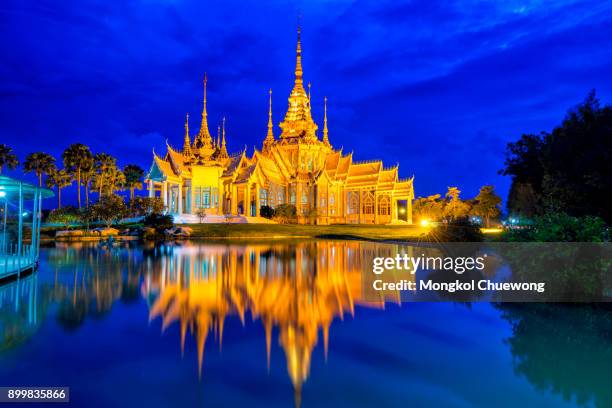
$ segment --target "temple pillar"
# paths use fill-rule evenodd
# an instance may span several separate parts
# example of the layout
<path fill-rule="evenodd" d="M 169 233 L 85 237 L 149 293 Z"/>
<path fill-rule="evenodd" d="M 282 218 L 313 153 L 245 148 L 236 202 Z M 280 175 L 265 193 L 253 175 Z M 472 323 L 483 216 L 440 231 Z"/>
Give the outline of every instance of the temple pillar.
<path fill-rule="evenodd" d="M 295 202 L 297 212 L 297 216 L 299 217 L 303 215 L 302 206 L 302 187 L 301 183 L 296 183 L 296 204 Z"/>
<path fill-rule="evenodd" d="M 154 183 L 152 179 L 151 178 L 148 182 L 148 194 L 149 198 L 153 198 L 155 195 Z"/>
<path fill-rule="evenodd" d="M 363 210 L 362 207 L 362 196 L 363 192 L 364 191 L 360 190 L 358 192 L 358 223 L 360 224 L 363 222 L 362 217 Z"/>
<path fill-rule="evenodd" d="M 233 184 L 231 186 L 231 210 L 230 210 L 232 215 L 237 215 L 237 211 L 238 205 L 237 200 L 238 196 L 237 191 L 237 186 Z"/>
<path fill-rule="evenodd" d="M 219 180 L 219 183 L 217 193 L 217 214 L 222 216 L 223 212 L 223 204 L 225 200 L 225 195 L 223 182 Z"/>
<path fill-rule="evenodd" d="M 250 189 L 250 185 L 247 183 L 245 187 L 244 197 L 244 203 L 243 208 L 245 217 L 246 216 L 251 216 L 251 202 Z"/>
<path fill-rule="evenodd" d="M 178 185 L 178 207 L 177 205 L 178 210 L 178 214 L 181 215 L 183 214 L 183 197 L 182 182 L 179 182 Z"/>
<path fill-rule="evenodd" d="M 260 213 L 260 188 L 258 184 L 256 184 L 255 187 L 255 212 L 254 216 L 259 217 Z"/>
<path fill-rule="evenodd" d="M 392 213 L 392 221 L 397 221 L 398 219 L 398 215 L 397 200 L 394 198 L 392 198 L 392 203 L 391 207 Z"/>
<path fill-rule="evenodd" d="M 167 212 L 168 210 L 168 183 L 167 181 L 163 181 L 162 184 L 162 189 L 161 193 L 163 201 L 164 208 Z"/>
<path fill-rule="evenodd" d="M 407 221 L 410 225 L 411 224 L 413 223 L 412 218 L 412 201 L 409 196 L 409 198 L 407 200 L 406 210 L 407 212 Z"/>
<path fill-rule="evenodd" d="M 374 197 L 374 224 L 378 224 L 378 192 L 375 192 Z"/>

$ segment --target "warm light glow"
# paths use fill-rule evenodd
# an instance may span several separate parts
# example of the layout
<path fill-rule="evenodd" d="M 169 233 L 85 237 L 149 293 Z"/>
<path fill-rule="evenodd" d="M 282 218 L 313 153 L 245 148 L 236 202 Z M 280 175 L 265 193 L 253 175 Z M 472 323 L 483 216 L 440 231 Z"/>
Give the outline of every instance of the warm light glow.
<path fill-rule="evenodd" d="M 430 222 L 429 220 L 425 219 L 424 219 L 420 221 L 420 225 L 423 227 L 429 227 L 431 223 Z"/>
<path fill-rule="evenodd" d="M 500 233 L 504 230 L 501 228 L 481 228 L 481 232 L 485 234 L 495 234 Z"/>

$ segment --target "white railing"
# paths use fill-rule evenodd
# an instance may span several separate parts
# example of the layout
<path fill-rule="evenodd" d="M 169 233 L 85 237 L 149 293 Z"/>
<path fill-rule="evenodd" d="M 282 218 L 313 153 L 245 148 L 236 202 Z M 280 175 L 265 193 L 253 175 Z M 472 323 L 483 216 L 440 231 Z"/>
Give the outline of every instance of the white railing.
<path fill-rule="evenodd" d="M 31 245 L 21 247 L 21 251 L 18 244 L 8 244 L 0 254 L 0 278 L 1 278 L 11 275 L 18 274 L 35 266 L 38 260 L 37 250 Z"/>

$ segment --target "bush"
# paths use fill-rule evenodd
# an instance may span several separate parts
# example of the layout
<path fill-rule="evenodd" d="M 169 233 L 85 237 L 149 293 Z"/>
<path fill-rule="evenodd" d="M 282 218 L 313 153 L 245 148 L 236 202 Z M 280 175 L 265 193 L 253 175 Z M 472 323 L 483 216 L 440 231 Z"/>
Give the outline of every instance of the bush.
<path fill-rule="evenodd" d="M 264 218 L 271 219 L 273 218 L 275 214 L 275 210 L 271 207 L 266 205 L 260 207 L 260 216 Z"/>
<path fill-rule="evenodd" d="M 63 225 L 67 227 L 71 224 L 77 224 L 81 222 L 81 218 L 78 209 L 72 206 L 66 206 L 61 208 L 55 209 L 50 212 L 46 222 L 53 223 L 58 223 Z"/>
<path fill-rule="evenodd" d="M 440 225 L 429 232 L 428 237 L 432 240 L 443 242 L 479 242 L 483 241 L 483 235 L 480 229 L 480 226 L 472 222 L 466 217 L 462 217 L 445 224 Z"/>
<path fill-rule="evenodd" d="M 158 197 L 138 197 L 138 196 L 132 199 L 129 204 L 130 212 L 132 216 L 144 216 L 148 214 L 153 213 L 159 214 L 163 213 L 164 207 L 162 198 Z"/>
<path fill-rule="evenodd" d="M 155 229 L 157 233 L 162 233 L 166 230 L 172 228 L 174 225 L 173 218 L 170 214 L 162 215 L 164 214 L 151 213 L 144 217 L 143 223 L 147 227 Z"/>
<path fill-rule="evenodd" d="M 517 242 L 531 241 L 538 242 L 603 242 L 609 240 L 609 234 L 605 224 L 601 218 L 592 216 L 578 217 L 573 217 L 563 213 L 551 213 L 541 216 L 535 217 L 531 225 L 523 227 L 519 229 L 512 229 L 503 234 L 504 239 L 508 241 Z"/>
<path fill-rule="evenodd" d="M 276 207 L 274 211 L 275 215 L 274 218 L 280 223 L 296 223 L 297 219 L 297 210 L 295 206 L 290 204 L 281 204 Z"/>
<path fill-rule="evenodd" d="M 128 215 L 129 211 L 122 197 L 112 194 L 104 196 L 96 203 L 90 207 L 91 214 L 89 218 L 102 221 L 109 229 L 112 224 Z"/>

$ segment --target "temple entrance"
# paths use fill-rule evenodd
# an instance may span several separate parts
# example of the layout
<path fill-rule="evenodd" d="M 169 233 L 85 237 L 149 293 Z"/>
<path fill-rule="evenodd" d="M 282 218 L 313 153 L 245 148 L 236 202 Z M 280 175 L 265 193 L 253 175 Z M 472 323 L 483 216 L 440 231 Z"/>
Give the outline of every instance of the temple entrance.
<path fill-rule="evenodd" d="M 398 220 L 407 222 L 408 220 L 408 205 L 407 200 L 398 200 L 397 203 L 397 213 L 398 211 L 397 218 Z"/>

